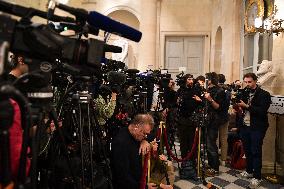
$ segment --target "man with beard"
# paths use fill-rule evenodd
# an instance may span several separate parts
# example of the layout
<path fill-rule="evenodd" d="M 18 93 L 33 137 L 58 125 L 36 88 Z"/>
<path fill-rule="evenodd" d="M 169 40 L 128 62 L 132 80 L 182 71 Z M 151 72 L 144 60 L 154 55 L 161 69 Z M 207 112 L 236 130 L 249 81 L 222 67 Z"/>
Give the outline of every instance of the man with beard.
<path fill-rule="evenodd" d="M 192 148 L 195 134 L 196 126 L 197 126 L 193 119 L 193 115 L 200 104 L 201 100 L 198 95 L 200 95 L 196 91 L 194 87 L 194 80 L 193 75 L 187 73 L 184 77 L 185 82 L 185 86 L 181 87 L 177 92 L 178 100 L 178 107 L 177 114 L 178 118 L 177 127 L 179 138 L 180 143 L 181 157 L 185 158 Z M 194 157 L 192 157 L 188 160 L 183 161 L 181 165 L 180 176 L 181 179 L 190 179 L 195 180 L 197 179 L 196 170 L 196 162 Z"/>
<path fill-rule="evenodd" d="M 240 101 L 237 105 L 242 108 L 243 114 L 243 118 L 242 116 L 243 123 L 240 127 L 240 133 L 244 147 L 247 164 L 246 170 L 242 172 L 239 176 L 246 179 L 251 178 L 249 188 L 259 188 L 261 181 L 262 157 L 262 150 L 263 140 L 265 136 L 267 129 L 269 125 L 267 112 L 271 103 L 271 98 L 269 92 L 262 89 L 257 85 L 257 76 L 253 73 L 246 73 L 243 77 L 244 84 L 247 86 L 245 91 L 249 91 L 247 95 L 242 95 L 242 99 Z"/>

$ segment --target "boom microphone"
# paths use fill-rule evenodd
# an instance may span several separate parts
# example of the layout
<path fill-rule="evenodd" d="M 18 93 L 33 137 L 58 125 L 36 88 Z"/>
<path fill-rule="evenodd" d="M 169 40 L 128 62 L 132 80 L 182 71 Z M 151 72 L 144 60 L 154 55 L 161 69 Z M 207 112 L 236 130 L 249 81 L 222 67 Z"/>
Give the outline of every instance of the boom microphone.
<path fill-rule="evenodd" d="M 80 20 L 87 20 L 87 22 L 91 25 L 95 27 L 103 30 L 107 32 L 116 34 L 133 41 L 138 42 L 141 40 L 142 34 L 141 32 L 131 27 L 116 21 L 95 11 L 93 11 L 89 12 L 83 9 L 75 8 L 62 4 L 59 3 L 58 5 L 57 3 L 57 7 L 74 15 Z"/>
<path fill-rule="evenodd" d="M 133 41 L 138 42 L 141 40 L 142 34 L 141 32 L 131 27 L 116 21 L 95 11 L 91 11 L 89 14 L 88 19 L 88 23 L 107 32 L 116 34 Z"/>

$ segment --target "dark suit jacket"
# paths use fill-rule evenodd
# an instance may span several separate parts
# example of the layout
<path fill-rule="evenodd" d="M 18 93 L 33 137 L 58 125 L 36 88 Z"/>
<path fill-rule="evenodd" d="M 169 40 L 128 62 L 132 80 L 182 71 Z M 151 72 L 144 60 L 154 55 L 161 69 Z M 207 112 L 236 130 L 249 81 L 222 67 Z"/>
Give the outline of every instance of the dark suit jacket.
<path fill-rule="evenodd" d="M 264 90 L 259 87 L 257 87 L 254 97 L 252 99 L 250 107 L 249 106 L 248 110 L 250 113 L 250 126 L 255 129 L 260 130 L 265 130 L 269 127 L 268 118 L 267 112 L 271 103 L 271 98 L 270 93 Z"/>

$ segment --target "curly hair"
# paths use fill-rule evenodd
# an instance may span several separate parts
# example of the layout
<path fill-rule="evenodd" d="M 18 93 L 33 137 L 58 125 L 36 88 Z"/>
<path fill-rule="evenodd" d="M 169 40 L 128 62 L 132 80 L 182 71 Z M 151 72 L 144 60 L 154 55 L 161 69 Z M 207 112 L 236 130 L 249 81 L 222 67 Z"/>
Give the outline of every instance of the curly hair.
<path fill-rule="evenodd" d="M 213 85 L 218 85 L 218 74 L 215 72 L 210 72 L 205 74 L 207 79 L 210 80 Z"/>

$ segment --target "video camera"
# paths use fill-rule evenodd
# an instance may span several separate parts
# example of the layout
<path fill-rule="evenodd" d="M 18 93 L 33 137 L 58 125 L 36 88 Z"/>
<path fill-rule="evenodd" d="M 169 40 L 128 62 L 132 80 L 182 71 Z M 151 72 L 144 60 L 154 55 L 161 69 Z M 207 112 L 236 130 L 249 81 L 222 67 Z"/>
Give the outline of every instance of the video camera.
<path fill-rule="evenodd" d="M 240 100 L 242 100 L 246 103 L 248 103 L 249 97 L 250 89 L 246 87 L 247 88 L 241 89 L 240 88 L 237 90 L 232 92 L 232 96 L 231 100 L 233 105 L 237 103 L 240 103 Z"/>
<path fill-rule="evenodd" d="M 136 42 L 140 41 L 142 33 L 130 27 L 113 20 L 95 11 L 89 12 L 50 1 L 48 12 L 16 5 L 0 0 L 0 11 L 11 15 L 20 17 L 19 21 L 11 16 L 0 14 L 0 45 L 1 49 L 0 66 L 0 75 L 6 71 L 7 55 L 9 51 L 17 55 L 21 54 L 29 68 L 29 73 L 20 77 L 17 81 L 22 85 L 27 79 L 33 89 L 28 88 L 27 98 L 30 100 L 18 105 L 27 109 L 30 108 L 30 101 L 32 107 L 40 110 L 33 114 L 39 119 L 31 123 L 31 111 L 22 111 L 23 138 L 23 145 L 20 159 L 19 172 L 17 180 L 17 188 L 23 188 L 26 182 L 34 188 L 44 183 L 51 183 L 54 187 L 64 183 L 64 178 L 71 178 L 75 182 L 69 185 L 78 185 L 82 188 L 94 188 L 98 182 L 93 182 L 94 172 L 98 178 L 96 170 L 110 171 L 106 165 L 106 169 L 96 169 L 92 162 L 98 159 L 102 159 L 103 153 L 95 153 L 97 157 L 93 157 L 93 149 L 103 149 L 103 147 L 94 148 L 94 144 L 99 144 L 99 140 L 102 133 L 96 125 L 93 103 L 90 90 L 88 90 L 102 72 L 107 72 L 107 78 L 109 83 L 119 86 L 123 81 L 123 76 L 119 82 L 116 74 L 110 73 L 123 67 L 117 62 L 112 62 L 107 66 L 101 64 L 105 52 L 114 52 L 121 51 L 120 47 L 111 46 L 102 41 L 94 39 L 81 39 L 82 35 L 94 34 L 100 29 L 110 33 L 114 33 Z M 45 134 L 50 122 L 45 124 L 46 115 L 53 121 L 58 132 L 50 139 L 55 146 L 50 146 L 49 141 L 42 151 L 51 150 L 57 161 L 53 162 L 52 169 L 40 167 L 37 160 L 40 154 L 38 146 L 40 140 L 39 129 L 43 130 Z M 64 141 L 70 133 L 73 137 L 68 140 L 68 145 L 74 143 L 80 147 L 80 161 L 75 161 L 81 164 L 81 176 L 77 168 L 68 167 L 71 173 L 73 168 L 76 174 L 67 174 L 64 168 L 53 168 L 53 164 L 63 164 L 59 160 L 58 155 L 67 159 L 68 164 L 70 148 Z M 78 39 L 60 35 L 56 29 L 50 24 L 36 24 L 31 21 L 32 16 L 38 16 L 54 22 L 63 22 L 77 32 Z M 32 165 L 29 183 L 26 178 L 26 164 L 28 147 L 31 138 Z M 68 12 L 75 16 L 76 20 L 72 18 L 56 16 L 52 13 L 56 7 Z M 34 137 L 29 136 L 31 125 L 37 125 L 36 133 Z M 57 113 L 64 122 L 59 128 Z M 63 176 L 58 179 L 57 172 L 64 172 Z M 111 178 L 108 173 L 101 178 Z M 47 182 L 52 180 L 59 179 L 55 183 Z M 1 82 L 0 86 L 6 86 L 5 82 Z M 48 172 L 48 176 L 41 173 Z M 57 106 L 55 111 L 54 104 Z M 13 88 L 15 92 L 19 91 Z"/>
<path fill-rule="evenodd" d="M 4 15 L 0 15 L 0 27 L 1 31 L 0 36 L 0 41 L 7 41 L 10 45 L 10 50 L 14 53 L 19 53 L 29 58 L 41 61 L 55 62 L 58 58 L 61 62 L 67 62 L 67 64 L 78 65 L 85 65 L 99 70 L 101 66 L 101 58 L 104 57 L 104 52 L 114 52 L 121 51 L 121 47 L 110 46 L 101 41 L 94 39 L 90 39 L 86 40 L 71 38 L 57 34 L 49 25 L 33 25 L 30 20 L 33 16 L 38 16 L 49 19 L 53 21 L 62 21 L 71 23 L 75 23 L 74 19 L 66 17 L 60 17 L 52 14 L 43 12 L 38 10 L 17 5 L 13 5 L 4 1 L 0 1 L 0 10 L 7 13 L 18 16 L 23 17 L 20 21 L 18 21 L 8 16 Z M 141 39 L 142 33 L 130 27 L 115 21 L 94 11 L 89 13 L 82 9 L 77 9 L 60 4 L 56 4 L 57 7 L 70 13 L 76 16 L 76 24 L 79 20 L 78 28 L 83 27 L 87 22 L 93 27 L 104 30 L 108 32 L 115 33 L 127 38 L 138 42 Z"/>
<path fill-rule="evenodd" d="M 171 78 L 171 74 L 168 73 L 168 70 L 164 69 L 160 70 L 154 70 L 153 72 L 153 76 L 155 83 L 159 85 L 161 88 L 161 90 L 165 90 L 163 89 L 167 88 Z"/>
<path fill-rule="evenodd" d="M 69 83 L 70 74 L 73 81 L 78 76 L 94 76 L 98 79 L 102 79 L 104 73 L 106 78 L 107 72 L 116 71 L 120 69 L 124 69 L 125 65 L 121 62 L 107 60 L 105 64 L 101 64 L 105 52 L 111 52 L 118 53 L 122 51 L 121 47 L 105 44 L 105 42 L 90 38 L 86 40 L 81 39 L 82 32 L 79 34 L 79 38 L 71 38 L 58 34 L 55 29 L 51 27 L 52 23 L 38 25 L 31 23 L 31 17 L 38 16 L 56 22 L 60 22 L 61 25 L 67 25 L 76 31 L 82 31 L 95 33 L 96 30 L 102 29 L 108 32 L 117 34 L 129 39 L 137 42 L 141 39 L 142 33 L 130 27 L 109 18 L 101 14 L 94 11 L 88 13 L 86 10 L 73 8 L 65 5 L 55 3 L 55 1 L 49 1 L 48 13 L 35 9 L 12 4 L 0 0 L 0 11 L 17 16 L 21 17 L 20 21 L 12 18 L 6 15 L 0 14 L 0 42 L 7 44 L 1 50 L 5 49 L 5 52 L 11 51 L 16 54 L 21 54 L 25 59 L 25 63 L 29 65 L 29 73 L 37 72 L 36 76 L 45 77 L 43 85 L 48 86 L 52 73 L 53 84 L 56 85 L 59 83 L 57 77 L 65 79 L 60 84 Z M 57 16 L 52 13 L 56 7 L 73 14 L 76 18 L 64 17 Z M 84 27 L 90 28 L 84 31 Z M 2 63 L 7 59 L 4 57 Z M 54 4 L 54 6 L 49 5 Z"/>
<path fill-rule="evenodd" d="M 186 83 L 185 82 L 185 76 L 184 78 L 185 75 L 183 71 L 182 72 L 176 75 L 176 81 L 175 81 L 178 86 L 183 87 L 184 87 Z"/>

